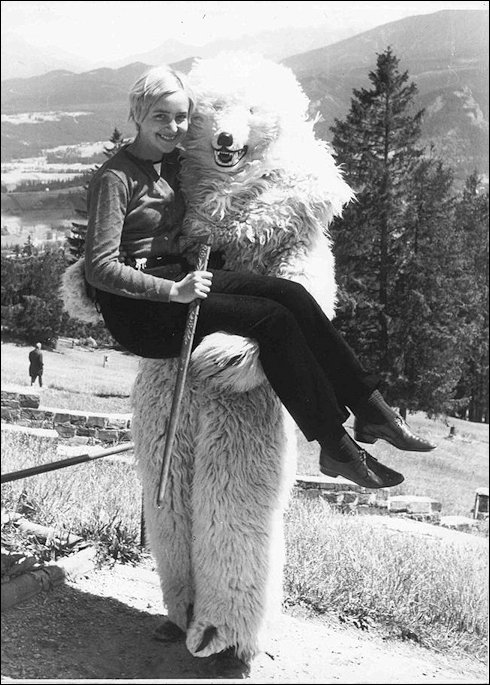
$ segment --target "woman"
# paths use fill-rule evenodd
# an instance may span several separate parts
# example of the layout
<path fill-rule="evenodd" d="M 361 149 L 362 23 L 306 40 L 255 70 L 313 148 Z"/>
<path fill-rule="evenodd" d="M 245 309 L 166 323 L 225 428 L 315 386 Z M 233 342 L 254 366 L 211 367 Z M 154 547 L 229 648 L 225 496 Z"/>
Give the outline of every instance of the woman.
<path fill-rule="evenodd" d="M 194 271 L 181 254 L 179 240 L 185 207 L 179 185 L 179 146 L 183 145 L 194 108 L 194 97 L 183 76 L 164 66 L 151 70 L 135 83 L 130 93 L 130 117 L 138 128 L 135 139 L 109 159 L 93 176 L 88 192 L 88 227 L 86 245 L 86 279 L 93 288 L 106 325 L 115 339 L 128 351 L 145 358 L 165 358 L 179 355 L 189 303 L 196 298 L 202 299 L 194 346 L 211 332 L 221 331 L 253 338 L 259 343 L 261 363 L 269 382 L 308 440 L 320 443 L 320 470 L 326 475 L 343 476 L 367 488 L 389 487 L 403 482 L 403 476 L 379 463 L 353 440 L 343 428 L 349 408 L 355 416 L 355 438 L 372 444 L 380 437 L 402 450 L 429 451 L 435 446 L 415 435 L 401 417 L 387 405 L 378 389 L 378 377 L 367 373 L 309 293 L 300 284 L 280 278 L 228 271 L 219 268 L 219 255 L 212 255 L 208 271 Z"/>

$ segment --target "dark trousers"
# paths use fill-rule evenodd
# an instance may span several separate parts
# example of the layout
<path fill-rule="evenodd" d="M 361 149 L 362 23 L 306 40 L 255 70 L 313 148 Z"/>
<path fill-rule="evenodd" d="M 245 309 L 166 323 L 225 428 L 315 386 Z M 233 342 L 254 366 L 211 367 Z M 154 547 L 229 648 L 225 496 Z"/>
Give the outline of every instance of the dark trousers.
<path fill-rule="evenodd" d="M 211 293 L 201 302 L 194 343 L 194 348 L 209 333 L 221 331 L 253 338 L 258 342 L 262 367 L 272 387 L 308 440 L 340 436 L 343 431 L 342 425 L 348 415 L 346 407 L 353 409 L 378 386 L 378 378 L 364 370 L 353 352 L 310 294 L 300 284 L 284 279 L 253 274 L 211 269 L 213 276 Z M 139 356 L 149 358 L 167 358 L 179 355 L 189 306 L 177 303 L 161 303 L 122 297 L 97 290 L 97 299 L 107 327 L 115 339 L 127 350 Z"/>
<path fill-rule="evenodd" d="M 39 384 L 39 386 L 42 387 L 42 371 L 38 371 L 40 372 L 30 372 L 31 382 L 32 386 L 35 382 L 37 377 Z"/>

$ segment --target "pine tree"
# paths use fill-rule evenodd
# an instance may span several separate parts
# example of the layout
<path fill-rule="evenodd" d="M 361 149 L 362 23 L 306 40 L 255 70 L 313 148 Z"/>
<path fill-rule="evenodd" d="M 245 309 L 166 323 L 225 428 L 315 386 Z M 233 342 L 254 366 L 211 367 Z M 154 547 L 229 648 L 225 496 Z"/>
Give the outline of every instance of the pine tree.
<path fill-rule="evenodd" d="M 115 127 L 110 139 L 111 146 L 109 147 L 105 146 L 103 152 L 107 158 L 111 158 L 117 152 L 125 145 L 129 142 L 129 139 L 124 138 L 122 134 L 117 127 Z"/>
<path fill-rule="evenodd" d="M 474 172 L 467 180 L 461 197 L 457 205 L 455 216 L 455 229 L 462 233 L 462 295 L 465 301 L 464 320 L 467 333 L 464 348 L 464 364 L 458 388 L 458 396 L 464 408 L 464 414 L 470 421 L 489 422 L 489 393 L 488 389 L 489 367 L 489 276 L 488 268 L 489 260 L 488 228 L 489 214 L 489 192 L 483 188 L 478 172 Z"/>
<path fill-rule="evenodd" d="M 22 255 L 30 257 L 33 256 L 34 252 L 34 248 L 33 246 L 31 234 L 29 234 L 25 243 L 22 248 Z"/>
<path fill-rule="evenodd" d="M 408 82 L 408 74 L 398 72 L 399 61 L 389 48 L 378 56 L 376 71 L 369 72 L 372 89 L 354 90 L 350 110 L 344 122 L 336 120 L 332 130 L 334 135 L 332 143 L 349 182 L 356 192 L 357 200 L 347 208 L 342 222 L 334 224 L 333 229 L 341 290 L 346 296 L 345 306 L 348 310 L 341 313 L 339 320 L 346 324 L 346 314 L 351 321 L 345 334 L 352 340 L 357 338 L 356 321 L 361 315 L 364 328 L 362 344 L 363 352 L 380 371 L 386 374 L 392 366 L 389 347 L 390 314 L 388 301 L 390 284 L 395 276 L 399 237 L 403 230 L 401 210 L 404 206 L 406 183 L 423 152 L 416 146 L 420 133 L 422 111 L 412 115 L 409 110 L 416 92 L 416 85 Z M 341 231 L 341 226 L 350 228 Z"/>
<path fill-rule="evenodd" d="M 337 323 L 366 366 L 381 373 L 385 392 L 390 401 L 403 409 L 423 409 L 430 412 L 447 410 L 454 392 L 461 360 L 457 353 L 461 336 L 455 323 L 462 307 L 455 296 L 454 285 L 457 281 L 459 253 L 452 230 L 452 173 L 419 146 L 423 111 L 413 112 L 413 102 L 417 87 L 409 81 L 408 72 L 400 73 L 398 60 L 388 47 L 377 59 L 376 70 L 369 73 L 372 88 L 354 90 L 350 110 L 345 121 L 334 121 L 332 143 L 349 182 L 356 192 L 356 201 L 348 206 L 341 220 L 334 222 L 332 229 L 340 290 L 340 304 Z"/>
<path fill-rule="evenodd" d="M 62 304 L 59 294 L 60 275 L 65 267 L 63 257 L 56 252 L 44 252 L 38 255 L 24 256 L 14 260 L 2 258 L 2 285 L 2 324 L 19 338 L 27 341 L 38 340 L 47 344 L 54 344 L 60 334 L 64 319 Z"/>
<path fill-rule="evenodd" d="M 464 307 L 462 259 L 462 237 L 453 222 L 454 206 L 452 192 L 453 172 L 437 160 L 426 158 L 420 161 L 407 189 L 410 200 L 404 212 L 404 231 L 399 250 L 397 275 L 392 288 L 390 310 L 393 316 L 393 326 L 390 337 L 391 355 L 393 366 L 390 378 L 391 395 L 399 406 L 405 409 L 420 409 L 430 413 L 453 413 L 457 406 L 454 397 L 463 361 L 463 350 L 468 331 L 463 318 Z"/>

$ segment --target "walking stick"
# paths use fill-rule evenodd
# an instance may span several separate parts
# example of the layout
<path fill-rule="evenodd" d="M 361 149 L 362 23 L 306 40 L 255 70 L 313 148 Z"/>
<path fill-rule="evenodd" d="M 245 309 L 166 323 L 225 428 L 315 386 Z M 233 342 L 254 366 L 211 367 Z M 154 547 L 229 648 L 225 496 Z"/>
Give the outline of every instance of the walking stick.
<path fill-rule="evenodd" d="M 172 403 L 160 476 L 156 505 L 160 508 L 163 500 L 168 477 L 172 450 L 178 422 L 180 417 L 180 408 L 193 342 L 201 300 L 197 298 L 190 303 L 185 327 Z M 196 270 L 204 271 L 207 267 L 211 246 L 207 243 L 203 243 L 200 247 Z"/>

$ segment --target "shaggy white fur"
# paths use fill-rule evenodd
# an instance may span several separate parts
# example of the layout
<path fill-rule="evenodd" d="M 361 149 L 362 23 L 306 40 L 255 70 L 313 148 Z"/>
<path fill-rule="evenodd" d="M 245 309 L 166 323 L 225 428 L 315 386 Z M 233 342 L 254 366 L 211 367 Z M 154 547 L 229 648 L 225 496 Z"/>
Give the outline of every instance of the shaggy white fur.
<path fill-rule="evenodd" d="M 336 298 L 335 273 L 328 228 L 333 217 L 340 214 L 345 203 L 352 199 L 353 193 L 342 177 L 326 144 L 316 139 L 313 132 L 313 122 L 307 119 L 308 101 L 291 71 L 284 67 L 256 56 L 229 52 L 213 59 L 200 61 L 191 73 L 191 80 L 198 94 L 199 107 L 193 118 L 187 139 L 183 173 L 183 185 L 187 198 L 186 233 L 194 237 L 211 231 L 214 247 L 224 251 L 227 268 L 249 269 L 257 272 L 277 275 L 301 282 L 313 294 L 329 317 L 333 317 Z M 232 142 L 223 147 L 223 131 L 231 136 Z"/>
<path fill-rule="evenodd" d="M 133 390 L 133 433 L 137 468 L 142 482 L 148 535 L 158 568 L 168 617 L 187 632 L 187 648 L 197 656 L 207 656 L 233 645 L 242 659 L 249 661 L 265 646 L 264 635 L 281 607 L 284 549 L 282 517 L 294 479 L 296 463 L 295 427 L 262 373 L 256 341 L 220 332 L 206 337 L 193 352 L 163 507 L 155 508 L 158 483 L 178 360 L 142 360 Z M 247 53 L 230 53 L 198 62 L 188 77 L 197 93 L 198 107 L 191 123 L 184 154 L 182 182 L 188 206 L 185 224 L 186 244 L 190 257 L 200 236 L 211 233 L 213 248 L 223 252 L 226 267 L 285 277 L 302 283 L 316 298 L 328 316 L 334 316 L 336 297 L 335 272 L 327 226 L 352 196 L 326 144 L 315 139 L 312 122 L 307 119 L 308 101 L 290 69 Z M 65 286 L 72 289 L 78 267 L 66 279 Z M 71 298 L 80 316 L 81 305 Z"/>
<path fill-rule="evenodd" d="M 61 281 L 60 292 L 64 308 L 71 317 L 89 323 L 96 323 L 103 320 L 95 307 L 93 302 L 88 296 L 86 291 L 84 275 L 85 271 L 85 261 L 82 257 L 72 264 L 63 272 Z"/>
<path fill-rule="evenodd" d="M 187 646 L 193 654 L 203 657 L 234 645 L 242 659 L 250 660 L 265 644 L 261 639 L 280 608 L 283 558 L 282 516 L 294 478 L 296 462 L 295 428 L 263 374 L 255 341 L 220 333 L 209 336 L 193 351 L 190 376 L 183 402 L 183 414 L 172 464 L 167 505 L 162 512 L 154 508 L 157 469 L 164 447 L 166 418 L 169 413 L 175 366 L 166 362 L 143 361 L 135 384 L 133 425 L 139 469 L 146 494 L 146 515 L 153 552 L 157 558 L 169 617 L 187 631 Z M 192 119 L 183 160 L 182 182 L 188 206 L 184 231 L 189 245 L 210 232 L 213 248 L 222 251 L 227 268 L 277 275 L 300 282 L 311 291 L 331 318 L 334 314 L 336 291 L 333 256 L 327 230 L 332 219 L 352 197 L 326 145 L 314 138 L 312 123 L 307 120 L 308 101 L 290 70 L 254 55 L 232 53 L 199 62 L 188 76 L 197 93 L 198 108 Z M 204 648 L 199 649 L 205 636 L 212 636 Z M 194 605 L 189 623 L 188 604 Z"/>

